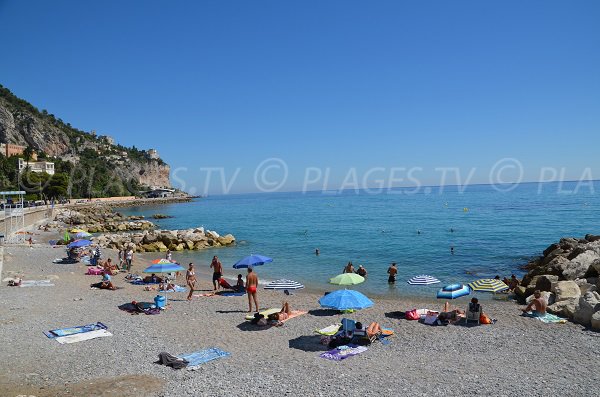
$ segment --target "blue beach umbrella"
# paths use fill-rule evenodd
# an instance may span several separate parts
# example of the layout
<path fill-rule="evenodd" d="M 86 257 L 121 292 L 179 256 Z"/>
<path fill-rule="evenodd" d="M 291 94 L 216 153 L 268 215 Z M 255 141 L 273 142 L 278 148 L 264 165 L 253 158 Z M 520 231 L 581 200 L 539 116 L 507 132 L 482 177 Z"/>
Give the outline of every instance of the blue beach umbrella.
<path fill-rule="evenodd" d="M 357 310 L 367 308 L 373 306 L 373 302 L 367 297 L 358 291 L 343 289 L 345 290 L 336 290 L 326 295 L 319 299 L 319 304 L 323 307 L 342 311 L 345 310 Z"/>
<path fill-rule="evenodd" d="M 437 292 L 437 299 L 454 299 L 471 294 L 471 289 L 467 286 L 460 284 L 452 284 L 447 286 L 446 286 L 441 289 Z"/>
<path fill-rule="evenodd" d="M 258 266 L 262 265 L 269 262 L 273 262 L 273 259 L 262 255 L 251 254 L 250 256 L 245 257 L 233 265 L 233 268 L 237 269 Z"/>
<path fill-rule="evenodd" d="M 160 263 L 154 264 L 150 266 L 143 271 L 145 273 L 170 273 L 185 270 L 183 267 L 176 263 L 172 262 L 173 263 Z M 167 301 L 167 292 L 165 287 L 164 295 L 165 297 L 165 306 Z"/>
<path fill-rule="evenodd" d="M 72 242 L 66 247 L 71 248 L 85 247 L 91 245 L 91 241 L 90 240 L 80 239 L 82 240 L 77 240 Z"/>
<path fill-rule="evenodd" d="M 143 271 L 145 273 L 168 273 L 181 271 L 185 270 L 183 267 L 176 263 L 157 263 L 159 264 L 154 264 L 150 266 Z"/>

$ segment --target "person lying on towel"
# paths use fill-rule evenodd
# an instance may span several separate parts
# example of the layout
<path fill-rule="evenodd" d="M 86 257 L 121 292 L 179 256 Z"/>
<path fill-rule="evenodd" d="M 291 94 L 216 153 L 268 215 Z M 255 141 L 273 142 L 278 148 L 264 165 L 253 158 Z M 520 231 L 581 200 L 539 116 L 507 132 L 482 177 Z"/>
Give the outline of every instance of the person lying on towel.
<path fill-rule="evenodd" d="M 455 323 L 466 317 L 465 316 L 465 312 L 457 308 L 453 310 L 450 310 L 450 305 L 447 301 L 444 306 L 443 311 L 439 314 L 437 319 L 441 321 L 446 321 L 450 323 Z"/>
<path fill-rule="evenodd" d="M 285 302 L 280 312 L 271 314 L 267 318 L 271 321 L 278 321 L 276 322 L 282 321 L 288 319 L 291 312 L 288 302 Z"/>
<path fill-rule="evenodd" d="M 153 273 L 149 276 L 144 277 L 143 282 L 146 283 L 162 283 L 163 281 L 163 279 L 155 274 Z"/>

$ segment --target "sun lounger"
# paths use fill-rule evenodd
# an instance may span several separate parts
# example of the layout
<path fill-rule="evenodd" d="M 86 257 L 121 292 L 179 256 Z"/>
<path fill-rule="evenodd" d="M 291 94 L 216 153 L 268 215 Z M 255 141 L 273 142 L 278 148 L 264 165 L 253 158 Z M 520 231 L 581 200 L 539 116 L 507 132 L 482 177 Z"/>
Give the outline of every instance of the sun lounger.
<path fill-rule="evenodd" d="M 230 356 L 231 354 L 222 350 L 218 348 L 211 348 L 187 354 L 178 355 L 178 357 L 188 362 L 187 369 L 192 370 L 199 369 L 200 365 L 213 360 L 221 358 Z"/>

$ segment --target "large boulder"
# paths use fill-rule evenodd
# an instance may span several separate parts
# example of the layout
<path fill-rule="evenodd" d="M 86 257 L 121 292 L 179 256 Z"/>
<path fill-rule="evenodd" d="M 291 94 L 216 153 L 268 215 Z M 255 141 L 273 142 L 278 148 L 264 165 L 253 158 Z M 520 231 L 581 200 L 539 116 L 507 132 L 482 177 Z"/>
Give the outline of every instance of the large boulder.
<path fill-rule="evenodd" d="M 548 312 L 564 317 L 573 318 L 574 314 L 578 308 L 578 299 L 566 299 L 568 300 L 558 301 L 551 305 L 547 307 Z"/>
<path fill-rule="evenodd" d="M 567 266 L 563 271 L 563 277 L 568 280 L 573 280 L 577 278 L 581 278 L 585 276 L 588 270 L 592 264 L 596 261 L 600 260 L 600 255 L 593 250 L 586 250 L 575 257 L 571 262 L 570 266 Z"/>
<path fill-rule="evenodd" d="M 553 291 L 555 295 L 556 302 L 559 302 L 567 300 L 574 300 L 572 299 L 578 300 L 581 295 L 580 289 L 577 283 L 573 281 L 558 281 L 553 287 Z"/>
<path fill-rule="evenodd" d="M 147 244 L 151 244 L 157 241 L 158 239 L 158 237 L 156 233 L 153 233 L 151 232 L 144 235 L 144 243 Z"/>
<path fill-rule="evenodd" d="M 592 315 L 591 322 L 591 328 L 597 331 L 600 331 L 600 311 L 598 311 Z"/>
<path fill-rule="evenodd" d="M 205 234 L 210 238 L 215 240 L 219 238 L 220 236 L 217 232 L 208 230 L 207 229 Z"/>
<path fill-rule="evenodd" d="M 594 313 L 600 310 L 600 294 L 595 291 L 585 293 L 581 298 L 580 296 L 578 308 L 574 314 L 573 319 L 577 322 L 584 325 L 590 325 L 592 317 Z"/>
<path fill-rule="evenodd" d="M 166 252 L 168 249 L 166 245 L 161 241 L 157 241 L 151 244 L 156 248 L 156 251 L 161 252 Z"/>
<path fill-rule="evenodd" d="M 596 235 L 586 234 L 584 238 L 587 241 L 591 242 L 600 241 L 600 236 L 598 235 Z"/>
<path fill-rule="evenodd" d="M 536 289 L 542 291 L 551 291 L 552 289 L 552 285 L 558 282 L 559 281 L 559 277 L 555 275 L 541 275 L 537 277 L 537 278 L 535 286 Z"/>
<path fill-rule="evenodd" d="M 233 244 L 235 241 L 234 235 L 228 234 L 227 235 L 218 237 L 217 240 L 220 244 L 225 246 Z"/>

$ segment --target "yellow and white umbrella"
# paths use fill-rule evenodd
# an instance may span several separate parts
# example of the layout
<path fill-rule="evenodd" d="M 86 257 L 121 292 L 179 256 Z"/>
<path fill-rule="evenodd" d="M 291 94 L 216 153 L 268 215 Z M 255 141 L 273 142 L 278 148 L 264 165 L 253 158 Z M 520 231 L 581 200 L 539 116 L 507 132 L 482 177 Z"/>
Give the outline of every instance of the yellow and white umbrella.
<path fill-rule="evenodd" d="M 499 280 L 495 279 L 480 279 L 475 281 L 468 284 L 470 288 L 474 291 L 489 292 L 495 292 L 493 293 L 499 292 L 505 290 L 509 288 L 505 283 Z"/>

